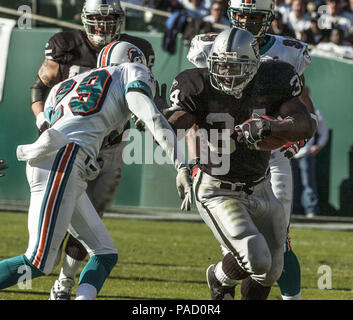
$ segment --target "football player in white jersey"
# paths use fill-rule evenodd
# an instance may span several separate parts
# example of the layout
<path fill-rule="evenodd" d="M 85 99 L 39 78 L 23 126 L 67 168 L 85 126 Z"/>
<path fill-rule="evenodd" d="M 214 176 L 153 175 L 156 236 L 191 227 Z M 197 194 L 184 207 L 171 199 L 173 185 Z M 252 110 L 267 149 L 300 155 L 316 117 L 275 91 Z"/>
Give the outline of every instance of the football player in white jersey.
<path fill-rule="evenodd" d="M 185 205 L 189 210 L 191 199 L 191 184 L 188 169 L 184 163 L 183 155 L 174 149 L 177 139 L 166 119 L 158 111 L 152 99 L 155 88 L 155 81 L 152 74 L 146 65 L 146 60 L 142 52 L 136 47 L 125 42 L 114 42 L 109 45 L 109 51 L 104 48 L 99 59 L 99 66 L 104 66 L 73 77 L 54 86 L 49 95 L 44 108 L 45 113 L 50 125 L 33 144 L 22 145 L 17 148 L 17 156 L 20 161 L 27 161 L 26 173 L 31 193 L 28 221 L 29 239 L 28 248 L 24 254 L 0 262 L 0 290 L 16 284 L 23 279 L 23 269 L 29 274 L 31 279 L 51 273 L 58 250 L 67 230 L 84 245 L 90 256 L 89 260 L 81 273 L 76 295 L 77 300 L 94 300 L 117 261 L 117 250 L 107 230 L 88 197 L 86 193 L 87 181 L 95 179 L 100 169 L 97 159 L 104 137 L 115 128 L 121 133 L 132 113 L 141 118 L 158 143 L 172 160 L 177 171 L 177 187 Z M 120 57 L 126 56 L 127 50 L 134 50 L 135 60 L 143 63 L 124 63 L 113 66 L 108 65 L 121 62 Z"/>
<path fill-rule="evenodd" d="M 270 59 L 285 61 L 293 66 L 300 77 L 303 84 L 305 84 L 304 71 L 307 68 L 311 61 L 306 44 L 296 40 L 274 35 L 266 34 L 274 17 L 274 4 L 273 0 L 264 0 L 260 1 L 250 0 L 231 0 L 229 3 L 228 16 L 232 26 L 245 29 L 253 33 L 259 42 L 261 59 L 262 61 Z M 305 143 L 304 141 L 299 141 L 286 144 L 283 148 L 272 152 L 270 161 L 271 179 L 272 188 L 276 196 L 282 203 L 285 209 L 286 219 L 289 234 L 290 217 L 292 206 L 293 187 L 291 167 L 288 158 L 292 157 Z M 278 281 L 283 300 L 297 300 L 301 299 L 300 283 L 300 267 L 299 262 L 291 247 L 290 241 L 288 236 L 284 248 L 284 266 L 282 274 Z M 200 68 L 207 67 L 207 58 L 214 40 L 218 34 L 214 33 L 194 36 L 187 58 L 191 63 Z M 314 122 L 316 122 L 316 117 L 312 102 L 305 89 L 299 97 L 307 107 Z M 228 251 L 224 248 L 222 248 L 225 255 Z M 262 110 L 257 110 L 260 115 Z"/>

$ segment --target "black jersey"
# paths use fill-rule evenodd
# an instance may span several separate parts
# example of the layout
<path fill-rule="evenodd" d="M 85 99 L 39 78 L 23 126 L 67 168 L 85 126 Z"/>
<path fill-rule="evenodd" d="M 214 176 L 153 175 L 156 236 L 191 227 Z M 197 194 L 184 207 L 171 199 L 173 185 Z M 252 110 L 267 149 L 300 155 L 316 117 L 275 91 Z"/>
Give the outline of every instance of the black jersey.
<path fill-rule="evenodd" d="M 206 129 L 208 136 L 209 153 L 212 150 L 219 151 L 218 146 L 214 146 L 212 138 L 211 129 L 229 129 L 231 134 L 230 165 L 230 171 L 224 175 L 215 175 L 212 169 L 220 166 L 213 163 L 210 156 L 207 163 L 201 164 L 200 167 L 203 171 L 220 179 L 232 182 L 245 182 L 250 183 L 264 176 L 268 165 L 270 152 L 251 150 L 243 143 L 238 143 L 235 136 L 234 127 L 250 118 L 253 114 L 266 115 L 277 117 L 280 111 L 280 106 L 285 102 L 301 94 L 302 86 L 301 82 L 293 67 L 285 62 L 275 61 L 262 62 L 256 75 L 239 98 L 225 94 L 218 90 L 213 88 L 209 79 L 209 73 L 207 68 L 198 68 L 185 70 L 176 77 L 171 88 L 170 99 L 172 105 L 178 106 L 183 110 L 192 114 L 197 118 L 196 122 L 200 129 Z"/>
<path fill-rule="evenodd" d="M 96 67 L 97 59 L 99 52 L 89 41 L 85 32 L 78 30 L 71 31 L 60 32 L 51 37 L 45 47 L 45 57 L 60 64 L 61 81 L 69 77 Z M 119 40 L 128 42 L 138 47 L 145 55 L 149 68 L 153 67 L 155 56 L 154 51 L 151 45 L 147 40 L 126 34 L 121 34 Z"/>

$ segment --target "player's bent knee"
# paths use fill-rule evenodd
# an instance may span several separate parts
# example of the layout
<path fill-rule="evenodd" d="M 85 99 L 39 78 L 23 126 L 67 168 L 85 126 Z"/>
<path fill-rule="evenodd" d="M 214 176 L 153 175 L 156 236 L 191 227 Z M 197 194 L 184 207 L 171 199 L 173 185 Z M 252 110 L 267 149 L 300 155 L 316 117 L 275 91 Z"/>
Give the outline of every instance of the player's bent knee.
<path fill-rule="evenodd" d="M 272 261 L 270 251 L 264 238 L 262 234 L 258 234 L 249 238 L 247 242 L 248 248 L 248 262 L 251 272 L 252 273 L 257 275 L 266 273 L 270 270 Z"/>

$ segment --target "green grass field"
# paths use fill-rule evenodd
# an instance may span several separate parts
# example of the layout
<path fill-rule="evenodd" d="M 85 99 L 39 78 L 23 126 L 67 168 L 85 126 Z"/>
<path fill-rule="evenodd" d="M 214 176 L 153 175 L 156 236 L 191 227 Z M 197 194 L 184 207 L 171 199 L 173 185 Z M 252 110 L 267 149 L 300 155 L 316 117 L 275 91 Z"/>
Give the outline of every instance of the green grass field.
<path fill-rule="evenodd" d="M 221 258 L 219 246 L 206 225 L 202 223 L 166 222 L 114 219 L 104 219 L 105 223 L 119 251 L 119 260 L 97 298 L 102 300 L 141 299 L 172 299 L 209 300 L 209 291 L 205 277 L 205 271 L 208 266 Z M 302 294 L 303 300 L 353 300 L 353 232 L 318 231 L 293 229 L 291 233 L 293 247 L 301 263 L 302 277 Z M 27 214 L 13 214 L 2 212 L 0 216 L 0 231 L 2 238 L 0 245 L 0 260 L 21 254 L 26 250 L 28 236 L 27 227 Z M 31 290 L 21 290 L 16 286 L 0 291 L 0 300 L 47 300 L 49 296 L 49 291 L 59 272 L 59 267 L 54 270 L 52 275 L 33 280 Z M 320 265 L 329 265 L 332 271 L 332 290 L 318 290 L 318 281 L 322 274 L 317 273 Z M 270 301 L 282 299 L 277 284 L 272 289 L 269 297 Z M 237 297 L 241 296 L 237 287 Z"/>

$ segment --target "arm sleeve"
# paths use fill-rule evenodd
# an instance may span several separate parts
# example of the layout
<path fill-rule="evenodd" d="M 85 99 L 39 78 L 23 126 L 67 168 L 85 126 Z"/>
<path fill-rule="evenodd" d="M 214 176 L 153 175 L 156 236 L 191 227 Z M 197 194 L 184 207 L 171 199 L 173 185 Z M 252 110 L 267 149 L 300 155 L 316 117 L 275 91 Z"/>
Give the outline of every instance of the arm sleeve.
<path fill-rule="evenodd" d="M 125 97 L 128 107 L 132 113 L 134 113 L 137 117 L 143 121 L 158 143 L 163 149 L 167 153 L 168 157 L 172 160 L 176 169 L 183 167 L 185 163 L 185 156 L 177 147 L 177 138 L 173 130 L 167 121 L 158 110 L 153 101 L 153 100 L 146 95 L 137 91 L 128 91 Z"/>

